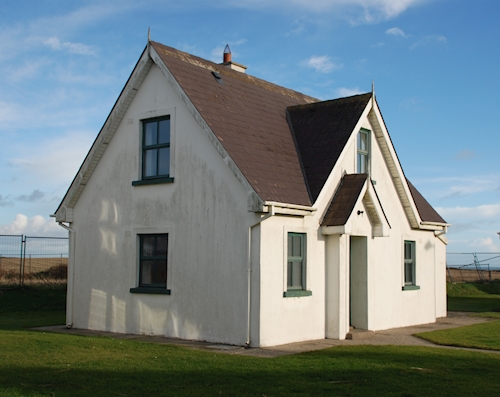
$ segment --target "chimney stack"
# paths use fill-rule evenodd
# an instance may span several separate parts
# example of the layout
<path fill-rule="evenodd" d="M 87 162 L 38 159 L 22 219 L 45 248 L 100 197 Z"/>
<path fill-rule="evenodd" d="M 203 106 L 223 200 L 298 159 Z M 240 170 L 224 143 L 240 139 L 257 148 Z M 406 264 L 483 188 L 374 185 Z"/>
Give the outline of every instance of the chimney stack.
<path fill-rule="evenodd" d="M 223 53 L 223 61 L 222 65 L 236 71 L 243 73 L 245 73 L 247 66 L 237 63 L 232 61 L 232 56 L 231 51 L 229 45 L 226 45 L 226 46 Z"/>

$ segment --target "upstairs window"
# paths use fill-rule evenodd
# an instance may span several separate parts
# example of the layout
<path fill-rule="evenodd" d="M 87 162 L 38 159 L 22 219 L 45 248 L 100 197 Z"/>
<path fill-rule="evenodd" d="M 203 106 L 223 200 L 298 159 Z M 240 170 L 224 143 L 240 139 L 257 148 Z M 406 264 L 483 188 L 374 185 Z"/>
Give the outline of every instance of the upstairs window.
<path fill-rule="evenodd" d="M 170 116 L 161 118 L 148 120 L 143 121 L 143 133 L 142 156 L 143 160 L 142 175 L 142 179 L 163 178 L 168 178 L 170 175 Z"/>
<path fill-rule="evenodd" d="M 370 139 L 370 131 L 365 129 L 361 129 L 358 134 L 357 141 L 357 173 L 360 174 L 364 173 L 369 174 L 369 161 Z"/>

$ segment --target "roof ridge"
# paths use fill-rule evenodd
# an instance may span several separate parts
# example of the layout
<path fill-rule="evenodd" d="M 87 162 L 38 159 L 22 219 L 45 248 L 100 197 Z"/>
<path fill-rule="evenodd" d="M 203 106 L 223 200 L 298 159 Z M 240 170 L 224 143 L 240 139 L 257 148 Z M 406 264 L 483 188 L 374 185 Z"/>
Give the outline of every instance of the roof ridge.
<path fill-rule="evenodd" d="M 279 93 L 295 99 L 301 98 L 311 103 L 318 103 L 320 100 L 292 89 L 282 86 L 273 83 L 246 73 L 235 71 L 214 62 L 165 45 L 158 42 L 150 41 L 156 50 L 165 55 L 171 56 L 182 61 L 211 71 L 215 71 L 223 75 L 231 76 L 233 78 L 253 84 L 272 92 Z"/>

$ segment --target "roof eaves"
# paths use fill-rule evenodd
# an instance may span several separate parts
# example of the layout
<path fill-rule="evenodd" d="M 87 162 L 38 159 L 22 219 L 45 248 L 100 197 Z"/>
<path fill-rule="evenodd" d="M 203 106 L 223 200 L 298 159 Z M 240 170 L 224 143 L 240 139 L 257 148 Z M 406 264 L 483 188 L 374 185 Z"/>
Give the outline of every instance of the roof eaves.
<path fill-rule="evenodd" d="M 375 98 L 372 98 L 372 105 L 368 117 L 374 129 L 374 133 L 378 143 L 399 197 L 403 206 L 403 208 L 412 228 L 419 229 L 421 222 L 420 216 L 410 193 L 403 170 L 400 163 L 391 139 L 386 127 L 377 103 Z"/>
<path fill-rule="evenodd" d="M 68 209 L 72 209 L 78 200 L 86 184 L 90 178 L 105 150 L 117 129 L 125 113 L 150 69 L 153 63 L 149 56 L 148 48 L 149 43 L 142 53 L 126 83 L 116 101 L 104 124 L 91 147 L 70 186 L 58 207 L 55 213 L 57 222 L 72 222 L 72 219 L 66 215 L 71 213 Z"/>

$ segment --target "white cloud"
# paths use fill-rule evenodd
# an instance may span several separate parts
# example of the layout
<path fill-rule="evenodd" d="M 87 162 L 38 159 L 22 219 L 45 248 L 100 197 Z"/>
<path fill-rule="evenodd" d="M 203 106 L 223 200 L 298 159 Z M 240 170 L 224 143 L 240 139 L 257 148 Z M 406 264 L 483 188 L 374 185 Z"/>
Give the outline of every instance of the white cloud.
<path fill-rule="evenodd" d="M 397 27 L 395 27 L 387 30 L 385 33 L 389 35 L 397 36 L 405 38 L 409 37 L 404 33 L 404 31 Z"/>
<path fill-rule="evenodd" d="M 491 204 L 487 205 L 481 205 L 474 207 L 463 207 L 459 206 L 453 207 L 437 207 L 436 211 L 446 219 L 449 218 L 460 220 L 460 222 L 464 222 L 466 220 L 472 220 L 487 219 L 500 220 L 500 204 Z"/>
<path fill-rule="evenodd" d="M 358 95 L 363 93 L 364 92 L 357 87 L 353 88 L 342 87 L 338 89 L 337 90 L 337 95 L 340 97 L 346 97 L 351 96 Z"/>
<path fill-rule="evenodd" d="M 469 160 L 477 156 L 475 152 L 471 150 L 467 149 L 464 149 L 456 154 L 454 157 L 455 159 L 460 160 Z"/>
<path fill-rule="evenodd" d="M 412 45 L 410 48 L 412 50 L 419 47 L 424 47 L 434 45 L 443 45 L 447 43 L 447 39 L 445 36 L 441 35 L 430 35 L 421 39 Z"/>
<path fill-rule="evenodd" d="M 12 166 L 17 167 L 34 175 L 52 185 L 71 182 L 91 146 L 95 133 L 80 132 L 80 133 L 73 132 L 66 135 L 45 141 L 32 148 L 24 147 L 22 155 L 8 160 Z"/>
<path fill-rule="evenodd" d="M 307 60 L 303 61 L 302 64 L 306 66 L 314 69 L 319 72 L 324 73 L 328 73 L 335 70 L 342 68 L 342 65 L 338 65 L 331 61 L 330 57 L 326 56 L 313 56 Z"/>
<path fill-rule="evenodd" d="M 317 0 L 312 2 L 308 0 L 240 0 L 237 4 L 238 7 L 257 9 L 260 8 L 282 8 L 285 4 L 288 10 L 294 6 L 302 11 L 312 11 L 318 13 L 334 13 L 350 20 L 354 23 L 372 23 L 393 18 L 410 8 L 426 2 L 426 0 Z M 222 4 L 234 6 L 234 1 L 227 0 Z"/>
<path fill-rule="evenodd" d="M 13 235 L 21 235 L 21 234 L 33 236 L 66 236 L 67 232 L 55 222 L 55 220 L 51 218 L 47 219 L 40 215 L 36 215 L 30 218 L 23 214 L 17 214 L 14 220 L 10 224 L 4 225 L 0 225 L 0 234 Z"/>
<path fill-rule="evenodd" d="M 44 44 L 54 50 L 66 50 L 71 53 L 82 55 L 95 55 L 96 51 L 94 47 L 86 45 L 79 43 L 65 42 L 61 42 L 58 38 L 52 37 L 43 41 Z"/>

